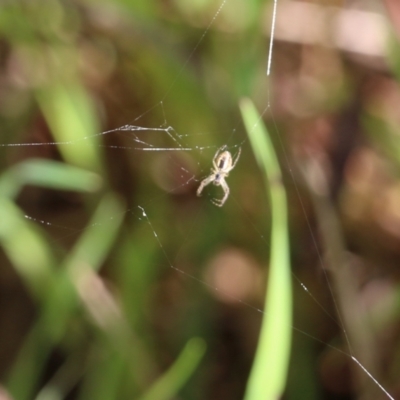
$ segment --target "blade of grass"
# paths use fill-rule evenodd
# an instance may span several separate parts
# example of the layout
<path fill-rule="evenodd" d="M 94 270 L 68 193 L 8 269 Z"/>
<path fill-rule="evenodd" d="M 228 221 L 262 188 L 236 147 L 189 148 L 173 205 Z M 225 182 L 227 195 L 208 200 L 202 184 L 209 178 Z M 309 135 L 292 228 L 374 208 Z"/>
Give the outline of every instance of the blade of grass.
<path fill-rule="evenodd" d="M 0 196 L 0 244 L 8 258 L 11 262 L 30 292 L 37 298 L 42 299 L 43 295 L 51 285 L 51 279 L 55 262 L 55 258 L 51 248 L 37 227 L 25 218 L 21 210 L 11 201 L 4 197 Z"/>
<path fill-rule="evenodd" d="M 123 387 L 123 377 L 129 373 L 129 366 L 126 357 L 120 352 L 113 350 L 103 340 L 101 351 L 97 346 L 101 344 L 96 344 L 92 350 L 94 356 L 97 361 L 90 364 L 87 372 L 86 370 L 85 376 L 80 385 L 79 395 L 75 399 L 82 400 L 90 399 L 97 400 L 111 400 L 123 398 L 121 391 L 121 387 Z M 100 358 L 99 354 L 103 355 Z"/>
<path fill-rule="evenodd" d="M 59 144 L 58 149 L 67 162 L 81 167 L 97 171 L 101 171 L 102 165 L 99 150 L 99 136 L 97 135 L 98 129 L 93 104 L 88 94 L 80 83 L 72 78 L 67 82 L 56 82 L 48 86 L 44 86 L 36 92 L 36 96 L 38 103 L 57 143 Z"/>
<path fill-rule="evenodd" d="M 88 226 L 84 231 L 80 239 L 58 274 L 54 278 L 52 287 L 43 303 L 43 307 L 35 325 L 29 334 L 18 357 L 9 377 L 8 388 L 13 397 L 19 400 L 27 400 L 33 398 L 32 394 L 40 376 L 41 372 L 53 346 L 59 342 L 65 332 L 68 322 L 80 300 L 73 282 L 73 275 L 80 266 L 85 268 L 89 266 L 96 271 L 100 268 L 103 262 L 115 240 L 124 215 L 121 203 L 115 196 L 107 195 L 101 202 Z M 106 225 L 108 229 L 98 229 L 98 225 Z"/>
<path fill-rule="evenodd" d="M 198 365 L 205 352 L 206 346 L 204 341 L 199 338 L 191 338 L 188 342 L 175 362 L 158 381 L 154 384 L 152 388 L 141 397 L 140 400 L 166 400 L 175 398 L 180 389 L 188 380 Z"/>
<path fill-rule="evenodd" d="M 23 186 L 27 184 L 61 190 L 69 190 L 83 192 L 92 192 L 98 189 L 101 183 L 101 178 L 96 174 L 68 164 L 49 160 L 39 159 L 29 159 L 28 161 L 22 162 L 10 168 L 1 176 L 0 183 L 0 195 L 15 199 Z"/>
<path fill-rule="evenodd" d="M 269 276 L 264 307 L 264 315 L 255 358 L 245 393 L 245 400 L 275 400 L 281 397 L 285 387 L 289 365 L 292 325 L 292 301 L 289 242 L 288 233 L 287 208 L 286 192 L 283 185 L 281 172 L 271 139 L 253 103 L 248 99 L 244 99 L 239 103 L 245 126 L 257 161 L 264 175 L 266 186 L 269 190 L 269 196 L 271 207 L 271 248 Z"/>

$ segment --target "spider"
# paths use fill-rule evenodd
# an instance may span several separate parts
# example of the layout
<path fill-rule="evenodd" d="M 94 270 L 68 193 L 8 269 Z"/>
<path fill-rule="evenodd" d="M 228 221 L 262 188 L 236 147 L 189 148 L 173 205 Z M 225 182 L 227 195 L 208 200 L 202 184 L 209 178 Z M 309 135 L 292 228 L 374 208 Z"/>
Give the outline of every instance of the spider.
<path fill-rule="evenodd" d="M 223 198 L 219 200 L 212 200 L 213 204 L 221 208 L 226 201 L 229 195 L 230 191 L 228 186 L 225 180 L 229 173 L 235 166 L 238 161 L 239 157 L 241 153 L 241 149 L 240 147 L 237 154 L 234 160 L 229 151 L 224 151 L 226 146 L 222 146 L 216 153 L 213 159 L 213 167 L 211 170 L 211 175 L 204 179 L 201 183 L 197 191 L 197 196 L 201 196 L 204 187 L 211 183 L 212 183 L 216 186 L 221 186 L 224 192 Z"/>

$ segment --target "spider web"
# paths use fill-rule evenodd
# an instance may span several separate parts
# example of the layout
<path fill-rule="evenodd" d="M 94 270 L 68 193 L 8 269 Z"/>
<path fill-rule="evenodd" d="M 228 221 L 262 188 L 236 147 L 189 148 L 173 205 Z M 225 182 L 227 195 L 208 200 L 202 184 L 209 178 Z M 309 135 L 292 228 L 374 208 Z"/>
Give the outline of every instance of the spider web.
<path fill-rule="evenodd" d="M 157 211 L 168 196 L 175 195 L 187 196 L 195 191 L 201 180 L 208 175 L 212 159 L 216 151 L 223 145 L 233 154 L 241 147 L 244 154 L 249 152 L 248 142 L 241 132 L 242 126 L 237 116 L 225 130 L 204 128 L 194 131 L 185 127 L 177 127 L 169 121 L 175 119 L 169 105 L 171 98 L 178 95 L 175 89 L 216 23 L 230 0 L 224 0 L 220 4 L 171 83 L 167 88 L 161 100 L 127 124 L 92 135 L 83 136 L 77 139 L 42 142 L 6 143 L 0 147 L 53 147 L 60 149 L 71 147 L 79 149 L 88 143 L 93 146 L 103 147 L 117 158 L 123 153 L 139 159 L 145 166 L 147 171 L 153 170 L 151 177 L 160 189 L 148 194 L 145 199 L 139 199 L 133 202 L 134 205 L 126 208 L 124 214 L 128 217 L 147 226 L 154 242 L 161 251 L 163 260 L 161 264 L 187 280 L 197 283 L 201 287 L 210 289 L 210 293 L 224 302 L 242 304 L 247 312 L 254 311 L 257 316 L 264 313 L 253 298 L 247 299 L 248 293 L 245 288 L 240 292 L 217 284 L 225 280 L 213 275 L 211 266 L 206 273 L 197 273 L 191 268 L 183 268 L 185 255 L 196 246 L 191 237 L 202 229 L 201 220 L 205 212 L 209 212 L 222 224 L 230 224 L 223 218 L 224 208 L 217 210 L 211 203 L 212 199 L 223 194 L 216 188 L 205 187 L 201 200 L 202 204 L 195 213 L 191 221 L 185 221 L 172 225 L 173 232 L 181 239 L 179 245 L 170 254 L 166 244 L 169 240 L 165 225 L 171 223 L 158 218 Z M 293 276 L 298 285 L 343 333 L 348 349 L 347 351 L 324 341 L 303 329 L 293 326 L 294 330 L 313 340 L 321 343 L 352 359 L 375 383 L 388 398 L 393 398 L 363 365 L 355 357 L 333 291 L 329 286 L 329 294 L 335 304 L 336 319 L 315 293 L 316 289 L 310 290 L 300 277 Z M 266 77 L 265 86 L 266 97 L 262 100 L 266 106 L 262 114 L 271 120 L 277 137 L 281 139 L 280 131 L 275 120 L 277 112 L 273 110 L 272 82 L 276 23 L 280 3 L 275 0 L 270 11 L 269 47 L 264 68 Z M 252 234 L 252 239 L 264 245 L 267 254 L 270 241 L 263 234 L 263 224 L 256 223 L 243 204 L 244 198 L 232 189 L 228 200 L 237 214 L 244 214 L 248 229 Z M 278 142 L 304 216 L 324 275 L 326 269 L 306 211 L 303 196 L 293 171 L 292 164 L 284 142 Z M 75 238 L 88 228 L 83 225 L 78 228 L 44 220 L 29 212 L 25 217 L 35 223 L 51 227 L 53 235 L 51 239 L 56 243 Z M 236 180 L 232 177 L 240 172 L 242 158 L 228 180 L 228 185 Z M 171 170 L 163 173 L 163 165 L 167 165 Z M 153 121 L 159 119 L 160 123 L 147 124 L 148 120 Z M 107 229 L 106 224 L 97 229 Z"/>

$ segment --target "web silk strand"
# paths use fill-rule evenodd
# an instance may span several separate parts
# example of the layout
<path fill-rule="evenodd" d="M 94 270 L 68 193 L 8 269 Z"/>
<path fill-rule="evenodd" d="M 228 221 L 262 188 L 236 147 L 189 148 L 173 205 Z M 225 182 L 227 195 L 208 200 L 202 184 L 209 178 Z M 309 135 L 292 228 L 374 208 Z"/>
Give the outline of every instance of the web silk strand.
<path fill-rule="evenodd" d="M 277 4 L 277 0 L 274 0 L 273 3 L 272 23 L 271 27 L 271 31 L 269 49 L 268 59 L 267 72 L 267 76 L 270 76 L 272 59 L 273 47 L 274 40 L 275 26 L 276 20 Z"/>

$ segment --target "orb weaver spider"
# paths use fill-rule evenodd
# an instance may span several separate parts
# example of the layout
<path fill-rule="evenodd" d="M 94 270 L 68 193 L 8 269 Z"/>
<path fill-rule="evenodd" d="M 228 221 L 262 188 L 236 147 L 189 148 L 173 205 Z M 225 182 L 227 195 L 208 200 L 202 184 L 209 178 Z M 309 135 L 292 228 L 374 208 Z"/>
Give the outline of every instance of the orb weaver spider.
<path fill-rule="evenodd" d="M 201 182 L 197 190 L 197 196 L 201 196 L 201 194 L 204 188 L 212 182 L 215 186 L 221 186 L 224 192 L 223 198 L 219 200 L 211 200 L 217 207 L 222 207 L 226 201 L 229 195 L 230 191 L 228 186 L 225 180 L 228 176 L 229 172 L 234 168 L 237 163 L 241 153 L 241 148 L 239 148 L 238 152 L 234 159 L 229 151 L 224 150 L 226 146 L 225 145 L 218 149 L 213 159 L 213 167 L 211 170 L 211 174 Z"/>

